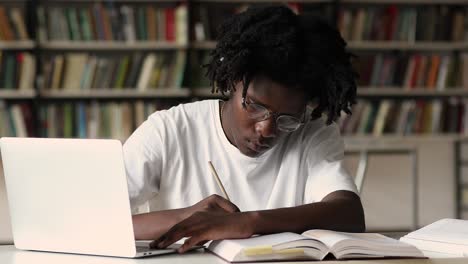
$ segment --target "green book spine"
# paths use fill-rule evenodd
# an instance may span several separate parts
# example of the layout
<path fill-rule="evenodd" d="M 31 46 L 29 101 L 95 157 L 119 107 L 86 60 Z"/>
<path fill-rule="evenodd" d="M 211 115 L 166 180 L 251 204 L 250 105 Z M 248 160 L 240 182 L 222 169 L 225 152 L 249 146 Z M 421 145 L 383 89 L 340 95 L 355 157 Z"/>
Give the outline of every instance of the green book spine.
<path fill-rule="evenodd" d="M 15 54 L 10 53 L 6 55 L 5 75 L 5 79 L 4 88 L 9 89 L 13 89 L 15 85 L 16 67 L 16 58 Z"/>
<path fill-rule="evenodd" d="M 70 104 L 68 103 L 63 106 L 64 115 L 63 130 L 63 135 L 65 138 L 69 138 L 73 137 L 73 106 Z"/>
<path fill-rule="evenodd" d="M 74 40 L 78 40 L 76 41 L 82 40 L 81 34 L 80 31 L 78 16 L 77 11 L 75 8 L 69 8 L 69 11 L 71 22 L 72 27 L 71 28 L 73 39 Z"/>
<path fill-rule="evenodd" d="M 72 13 L 71 8 L 65 8 L 64 11 L 65 15 L 64 13 L 67 22 L 68 28 L 69 39 L 73 41 L 74 41 L 78 40 L 76 34 L 76 32 L 74 28 L 76 26 L 73 24 Z"/>
<path fill-rule="evenodd" d="M 79 12 L 81 29 L 82 33 L 83 40 L 87 41 L 91 41 L 93 39 L 92 34 L 90 17 L 88 11 L 85 9 L 81 9 Z"/>
<path fill-rule="evenodd" d="M 185 51 L 177 51 L 177 58 L 175 76 L 176 76 L 175 80 L 174 87 L 181 88 L 183 83 L 184 75 L 186 67 L 186 65 L 187 55 Z"/>
<path fill-rule="evenodd" d="M 76 115 L 75 124 L 77 132 L 76 133 L 78 138 L 86 138 L 87 136 L 87 124 L 86 109 L 86 105 L 82 102 L 81 102 L 76 105 Z"/>
<path fill-rule="evenodd" d="M 145 8 L 143 7 L 139 7 L 137 10 L 138 21 L 139 39 L 140 40 L 146 40 L 148 39 L 147 35 L 147 31 L 146 24 L 147 26 L 146 19 L 146 15 Z"/>
<path fill-rule="evenodd" d="M 115 85 L 116 88 L 123 88 L 123 87 L 125 80 L 126 74 L 128 69 L 129 61 L 129 56 L 125 56 L 122 60 L 119 66 L 119 68 L 117 74 L 117 79 Z"/>
<path fill-rule="evenodd" d="M 11 136 L 17 136 L 17 133 L 14 120 L 13 112 L 11 107 L 10 105 L 7 109 L 8 114 L 9 124 Z"/>
<path fill-rule="evenodd" d="M 140 69 L 141 62 L 143 57 L 142 53 L 137 53 L 132 56 L 132 57 L 129 68 L 128 74 L 124 85 L 126 88 L 135 87 Z"/>

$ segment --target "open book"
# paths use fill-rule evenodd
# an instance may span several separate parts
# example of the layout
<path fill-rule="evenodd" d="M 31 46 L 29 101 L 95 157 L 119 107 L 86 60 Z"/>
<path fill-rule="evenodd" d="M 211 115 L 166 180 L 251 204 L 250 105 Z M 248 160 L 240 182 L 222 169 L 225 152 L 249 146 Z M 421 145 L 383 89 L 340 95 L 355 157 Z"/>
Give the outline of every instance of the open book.
<path fill-rule="evenodd" d="M 450 219 L 442 219 L 408 234 L 400 239 L 402 241 L 413 245 L 420 249 L 427 257 L 464 257 L 468 256 L 468 220 Z"/>
<path fill-rule="evenodd" d="M 253 237 L 245 239 L 233 239 L 213 241 L 208 248 L 213 253 L 230 262 L 244 262 L 274 260 L 299 260 L 303 259 L 316 260 L 321 260 L 330 254 L 337 259 L 374 258 L 397 257 L 412 257 L 417 258 L 424 257 L 422 253 L 416 247 L 382 235 L 374 233 L 347 233 L 324 230 L 310 230 L 301 234 L 289 233 L 289 232 L 267 235 Z"/>

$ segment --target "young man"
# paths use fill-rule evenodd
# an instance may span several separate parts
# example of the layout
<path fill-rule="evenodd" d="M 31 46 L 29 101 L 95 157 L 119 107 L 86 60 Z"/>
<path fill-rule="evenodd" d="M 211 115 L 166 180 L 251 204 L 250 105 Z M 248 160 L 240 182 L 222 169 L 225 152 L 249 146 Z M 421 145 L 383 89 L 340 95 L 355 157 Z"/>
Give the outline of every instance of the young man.
<path fill-rule="evenodd" d="M 320 20 L 310 17 L 296 15 L 286 7 L 275 6 L 248 10 L 232 17 L 221 26 L 217 47 L 211 54 L 211 60 L 207 66 L 207 75 L 215 88 L 228 95 L 227 101 L 208 100 L 185 104 L 152 114 L 133 134 L 123 146 L 132 205 L 137 205 L 152 198 L 156 201 L 157 211 L 133 216 L 136 239 L 155 239 L 151 246 L 165 247 L 184 237 L 189 237 L 179 252 L 183 252 L 194 245 L 216 239 L 249 237 L 254 234 L 263 234 L 287 231 L 299 232 L 315 228 L 361 232 L 365 230 L 363 209 L 353 181 L 342 167 L 343 145 L 338 128 L 334 123 L 342 111 L 349 113 L 356 96 L 355 74 L 350 63 L 350 54 L 345 51 L 345 43 L 338 32 Z M 222 198 L 220 188 L 210 171 L 209 160 L 213 164 L 231 200 Z M 316 106 L 313 110 L 306 104 L 315 100 Z M 326 121 L 320 117 L 326 113 Z"/>

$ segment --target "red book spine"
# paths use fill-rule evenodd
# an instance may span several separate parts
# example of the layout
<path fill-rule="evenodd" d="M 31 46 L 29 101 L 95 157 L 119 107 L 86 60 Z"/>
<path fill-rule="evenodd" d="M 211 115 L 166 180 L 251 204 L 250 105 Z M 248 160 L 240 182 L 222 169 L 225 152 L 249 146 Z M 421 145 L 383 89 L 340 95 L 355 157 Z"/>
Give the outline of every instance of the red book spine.
<path fill-rule="evenodd" d="M 173 8 L 167 8 L 165 9 L 166 25 L 166 40 L 169 41 L 175 41 L 175 9 Z"/>

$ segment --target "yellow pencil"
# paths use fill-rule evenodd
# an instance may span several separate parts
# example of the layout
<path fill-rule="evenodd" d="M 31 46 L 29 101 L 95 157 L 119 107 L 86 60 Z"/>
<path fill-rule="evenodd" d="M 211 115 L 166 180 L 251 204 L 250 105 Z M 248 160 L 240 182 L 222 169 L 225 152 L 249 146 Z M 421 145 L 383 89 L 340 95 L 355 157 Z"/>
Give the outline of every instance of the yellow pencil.
<path fill-rule="evenodd" d="M 226 199 L 230 201 L 230 199 L 219 177 L 211 161 L 208 161 L 209 166 L 213 176 L 217 182 Z"/>

